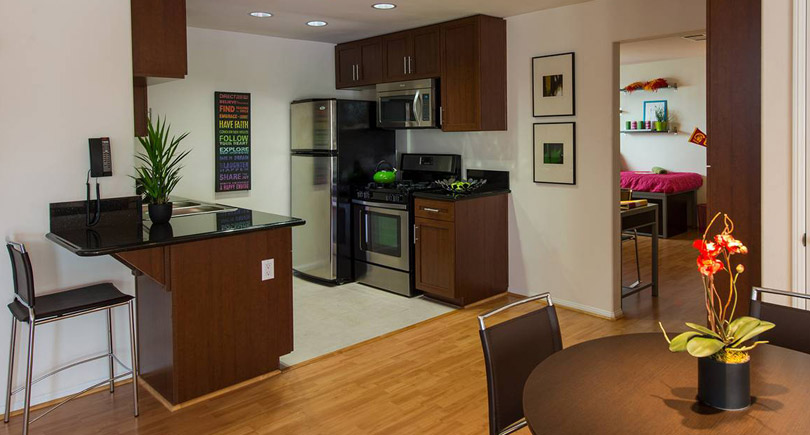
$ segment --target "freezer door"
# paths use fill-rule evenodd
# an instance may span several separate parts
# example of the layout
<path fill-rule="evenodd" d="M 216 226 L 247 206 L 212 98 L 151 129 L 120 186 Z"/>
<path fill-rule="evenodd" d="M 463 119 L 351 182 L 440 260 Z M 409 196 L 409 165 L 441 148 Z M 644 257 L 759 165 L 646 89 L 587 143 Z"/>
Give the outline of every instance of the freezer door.
<path fill-rule="evenodd" d="M 306 220 L 306 225 L 292 228 L 293 256 L 293 267 L 296 271 L 314 277 L 331 281 L 337 279 L 337 248 L 336 219 L 337 215 L 336 190 L 336 181 L 337 157 L 328 155 L 298 154 L 292 156 L 291 171 L 291 215 Z"/>
<path fill-rule="evenodd" d="M 315 101 L 295 103 L 291 104 L 291 151 L 331 151 L 337 149 L 336 117 L 337 119 L 336 101 L 332 100 Z"/>

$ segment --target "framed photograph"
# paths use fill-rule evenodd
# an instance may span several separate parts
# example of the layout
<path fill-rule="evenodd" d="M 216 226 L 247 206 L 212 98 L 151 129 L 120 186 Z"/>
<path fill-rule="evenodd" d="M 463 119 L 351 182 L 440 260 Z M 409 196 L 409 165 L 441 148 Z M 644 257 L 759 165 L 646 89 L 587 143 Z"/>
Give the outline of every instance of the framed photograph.
<path fill-rule="evenodd" d="M 534 183 L 566 184 L 571 185 L 576 184 L 576 153 L 575 122 L 561 122 L 559 123 L 535 123 L 533 136 L 534 140 L 533 148 Z"/>
<path fill-rule="evenodd" d="M 532 61 L 532 73 L 533 117 L 570 116 L 575 115 L 575 88 L 574 65 L 574 52 L 553 55 L 534 57 Z"/>
<path fill-rule="evenodd" d="M 654 101 L 644 101 L 643 106 L 644 121 L 650 121 L 654 122 L 659 120 L 658 119 L 656 114 L 658 110 L 663 110 L 664 116 L 664 120 L 666 121 L 668 115 L 667 108 L 667 100 L 656 100 Z"/>

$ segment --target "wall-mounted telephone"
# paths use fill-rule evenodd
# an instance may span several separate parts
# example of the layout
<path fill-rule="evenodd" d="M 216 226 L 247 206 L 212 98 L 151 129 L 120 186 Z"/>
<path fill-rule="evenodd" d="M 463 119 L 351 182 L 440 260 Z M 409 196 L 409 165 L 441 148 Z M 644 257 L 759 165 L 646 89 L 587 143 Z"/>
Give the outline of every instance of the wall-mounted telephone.
<path fill-rule="evenodd" d="M 89 138 L 90 164 L 90 177 L 103 177 L 112 175 L 112 167 L 110 147 L 110 139 L 107 137 L 103 137 L 99 138 Z"/>
<path fill-rule="evenodd" d="M 101 213 L 101 206 L 100 187 L 97 178 L 100 177 L 112 176 L 112 168 L 110 139 L 107 137 L 89 138 L 90 170 L 88 171 L 86 183 L 86 213 L 87 219 L 86 223 L 88 227 L 94 226 L 100 221 Z M 91 195 L 90 178 L 96 178 L 95 183 L 96 191 L 95 210 L 91 210 Z"/>

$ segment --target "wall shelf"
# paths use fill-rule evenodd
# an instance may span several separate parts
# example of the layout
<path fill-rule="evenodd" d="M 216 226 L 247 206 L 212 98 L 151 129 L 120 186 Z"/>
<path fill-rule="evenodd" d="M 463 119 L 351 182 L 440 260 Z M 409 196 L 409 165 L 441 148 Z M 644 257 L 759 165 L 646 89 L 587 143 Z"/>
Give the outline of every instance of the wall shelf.
<path fill-rule="evenodd" d="M 655 92 L 659 90 L 670 89 L 677 91 L 678 87 L 678 83 L 671 83 L 670 85 L 666 87 L 660 88 L 654 91 L 648 91 L 644 89 L 639 89 L 632 91 L 635 92 Z M 624 93 L 628 93 L 627 92 L 624 88 L 620 88 L 619 91 Z"/>
<path fill-rule="evenodd" d="M 640 134 L 644 133 L 649 134 L 678 134 L 678 131 L 671 130 L 665 131 L 661 131 L 646 129 L 637 129 L 635 130 L 620 130 L 620 133 L 625 134 Z"/>

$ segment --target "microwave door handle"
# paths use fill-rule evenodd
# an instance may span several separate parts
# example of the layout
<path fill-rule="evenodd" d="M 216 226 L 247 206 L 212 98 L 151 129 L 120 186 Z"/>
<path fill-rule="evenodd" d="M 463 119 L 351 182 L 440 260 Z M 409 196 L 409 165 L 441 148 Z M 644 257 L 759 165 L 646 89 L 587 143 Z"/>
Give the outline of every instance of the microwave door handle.
<path fill-rule="evenodd" d="M 420 99 L 420 91 L 417 90 L 415 93 L 413 103 L 413 110 L 414 120 L 418 126 L 420 124 L 422 117 L 421 115 L 422 111 L 422 107 Z"/>

